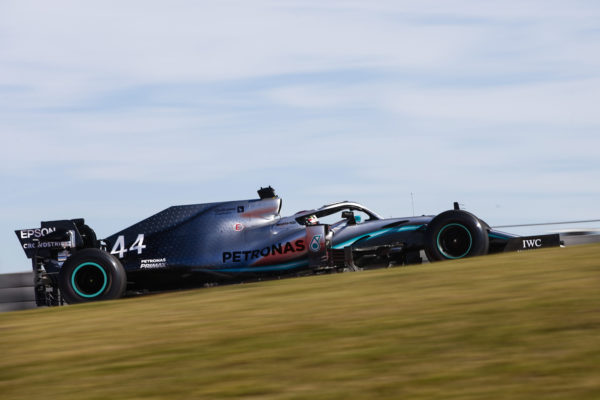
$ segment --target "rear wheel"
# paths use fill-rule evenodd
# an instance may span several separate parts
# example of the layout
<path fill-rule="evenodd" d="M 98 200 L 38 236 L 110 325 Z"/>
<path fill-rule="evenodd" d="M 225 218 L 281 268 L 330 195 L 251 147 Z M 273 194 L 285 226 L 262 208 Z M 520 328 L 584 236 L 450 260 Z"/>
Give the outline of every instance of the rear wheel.
<path fill-rule="evenodd" d="M 126 274 L 124 269 L 120 262 L 113 256 L 99 249 L 93 248 L 88 248 L 74 253 L 63 265 L 59 274 L 59 284 L 64 299 L 70 304 L 93 301 L 114 299 L 122 297 L 125 291 L 126 285 Z"/>
<path fill-rule="evenodd" d="M 458 259 L 473 256 L 487 254 L 489 246 L 489 240 L 485 226 L 476 216 L 467 212 L 459 210 L 451 210 L 440 214 L 433 219 L 428 226 L 426 238 L 426 253 L 429 260 L 434 261 L 450 259 Z"/>

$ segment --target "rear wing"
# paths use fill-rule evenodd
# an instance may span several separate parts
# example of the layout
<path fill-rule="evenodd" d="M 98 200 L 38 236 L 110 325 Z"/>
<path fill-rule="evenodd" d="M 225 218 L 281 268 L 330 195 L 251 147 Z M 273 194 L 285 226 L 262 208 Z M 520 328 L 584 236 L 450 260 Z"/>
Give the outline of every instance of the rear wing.
<path fill-rule="evenodd" d="M 51 221 L 41 222 L 41 228 L 36 228 L 15 230 L 18 239 L 27 257 L 31 259 L 42 251 L 59 250 L 80 247 L 84 244 L 84 237 L 81 230 L 85 236 L 86 226 L 89 231 L 91 229 L 85 225 L 83 217 L 79 219 Z"/>

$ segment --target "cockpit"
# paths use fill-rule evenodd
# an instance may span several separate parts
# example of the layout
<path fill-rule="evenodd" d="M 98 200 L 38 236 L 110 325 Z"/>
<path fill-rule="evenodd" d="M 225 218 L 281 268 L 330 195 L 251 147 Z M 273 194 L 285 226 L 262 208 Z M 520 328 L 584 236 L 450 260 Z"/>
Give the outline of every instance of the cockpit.
<path fill-rule="evenodd" d="M 294 217 L 298 223 L 304 225 L 325 224 L 329 225 L 332 230 L 344 226 L 360 224 L 369 221 L 382 219 L 378 215 L 358 203 L 346 202 L 342 202 L 324 206 L 316 210 L 304 211 L 297 214 Z"/>

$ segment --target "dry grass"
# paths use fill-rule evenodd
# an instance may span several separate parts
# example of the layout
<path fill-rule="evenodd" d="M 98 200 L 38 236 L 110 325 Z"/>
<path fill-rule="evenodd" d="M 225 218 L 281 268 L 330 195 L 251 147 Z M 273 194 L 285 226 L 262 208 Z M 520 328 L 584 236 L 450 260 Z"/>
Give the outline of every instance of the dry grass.
<path fill-rule="evenodd" d="M 600 399 L 600 245 L 589 246 L 502 255 L 412 267 L 322 276 L 214 288 L 59 308 L 0 314 L 0 399 L 189 399 L 193 398 L 324 399 Z"/>

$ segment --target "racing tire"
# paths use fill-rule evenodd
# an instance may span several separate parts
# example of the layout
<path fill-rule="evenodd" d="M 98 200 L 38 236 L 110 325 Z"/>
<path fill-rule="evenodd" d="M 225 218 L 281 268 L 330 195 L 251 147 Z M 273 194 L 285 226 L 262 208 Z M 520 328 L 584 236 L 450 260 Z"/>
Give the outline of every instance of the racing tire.
<path fill-rule="evenodd" d="M 462 258 L 487 254 L 489 247 L 489 238 L 487 233 L 486 224 L 481 221 L 474 215 L 465 211 L 459 210 L 449 210 L 438 215 L 428 224 L 426 235 L 426 242 L 425 251 L 427 256 L 430 261 L 437 261 Z"/>
<path fill-rule="evenodd" d="M 122 297 L 125 292 L 127 281 L 126 273 L 120 261 L 106 252 L 95 248 L 86 248 L 75 253 L 68 258 L 61 268 L 59 275 L 59 286 L 63 297 L 67 303 L 71 304 L 94 301 L 116 299 Z"/>

